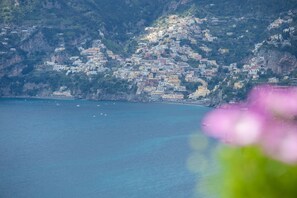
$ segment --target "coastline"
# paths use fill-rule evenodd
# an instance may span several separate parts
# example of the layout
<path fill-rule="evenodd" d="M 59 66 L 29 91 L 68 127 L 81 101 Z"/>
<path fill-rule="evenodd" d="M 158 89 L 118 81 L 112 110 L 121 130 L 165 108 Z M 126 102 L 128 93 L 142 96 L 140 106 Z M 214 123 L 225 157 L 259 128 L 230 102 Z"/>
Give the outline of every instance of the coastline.
<path fill-rule="evenodd" d="M 76 98 L 72 97 L 65 97 L 49 96 L 45 97 L 39 96 L 1 96 L 0 99 L 30 99 L 45 100 L 76 100 Z"/>
<path fill-rule="evenodd" d="M 72 97 L 68 97 L 46 96 L 1 96 L 0 99 L 23 99 L 50 100 L 59 100 L 72 101 L 77 100 L 96 101 L 102 101 L 117 102 L 121 102 L 140 103 L 146 103 L 159 104 L 178 105 L 196 106 L 205 107 L 212 107 L 204 101 L 198 100 L 200 101 L 152 101 L 132 100 L 125 100 L 127 101 L 119 100 L 103 100 L 89 99 Z"/>
<path fill-rule="evenodd" d="M 174 105 L 181 105 L 194 106 L 207 107 L 211 107 L 211 106 L 204 103 L 200 101 L 195 101 L 191 102 L 187 101 L 156 101 L 155 103 L 165 104 Z"/>

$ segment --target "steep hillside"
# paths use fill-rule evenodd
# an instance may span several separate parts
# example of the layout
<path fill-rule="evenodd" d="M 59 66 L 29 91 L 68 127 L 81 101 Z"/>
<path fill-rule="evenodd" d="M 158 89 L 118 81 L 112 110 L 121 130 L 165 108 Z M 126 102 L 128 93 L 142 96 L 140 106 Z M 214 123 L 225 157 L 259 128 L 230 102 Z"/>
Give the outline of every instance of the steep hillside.
<path fill-rule="evenodd" d="M 0 53 L 1 57 L 0 70 L 0 96 L 69 96 L 81 98 L 122 100 L 144 100 L 203 101 L 214 104 L 243 98 L 252 85 L 262 83 L 278 83 L 284 85 L 293 85 L 297 77 L 296 48 L 296 32 L 297 2 L 293 0 L 249 0 L 244 2 L 237 0 L 156 0 L 152 1 L 140 0 L 58 0 L 3 0 L 0 4 Z"/>

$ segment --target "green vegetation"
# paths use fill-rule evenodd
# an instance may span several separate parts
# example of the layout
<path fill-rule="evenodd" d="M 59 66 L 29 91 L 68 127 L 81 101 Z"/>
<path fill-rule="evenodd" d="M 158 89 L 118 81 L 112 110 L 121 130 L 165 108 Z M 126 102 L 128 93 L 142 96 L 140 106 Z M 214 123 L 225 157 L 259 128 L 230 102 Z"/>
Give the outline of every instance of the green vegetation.
<path fill-rule="evenodd" d="M 297 194 L 297 190 L 295 185 L 297 181 L 297 166 L 283 164 L 268 157 L 262 153 L 262 151 L 255 147 L 237 148 L 223 147 L 219 152 L 219 159 L 220 169 L 219 174 L 211 178 L 215 185 L 211 185 L 216 189 L 211 189 L 212 192 L 219 193 L 222 198 L 254 197 L 261 198 L 277 198 L 282 197 L 291 198 L 295 198 Z"/>
<path fill-rule="evenodd" d="M 202 85 L 201 82 L 189 82 L 185 81 L 184 77 L 182 78 L 181 79 L 181 85 L 186 87 L 186 91 L 187 90 L 185 94 L 183 95 L 187 96 L 192 93 L 196 91 L 198 88 L 198 87 Z"/>
<path fill-rule="evenodd" d="M 196 68 L 198 67 L 199 61 L 198 61 L 194 59 L 189 59 L 187 62 L 191 67 Z"/>
<path fill-rule="evenodd" d="M 20 0 L 19 5 L 15 5 L 14 1 L 4 0 L 0 2 L 1 13 L 0 11 L 0 22 L 11 23 L 19 25 L 29 24 L 45 26 L 50 26 L 61 30 L 65 29 L 76 30 L 72 31 L 81 34 L 87 34 L 93 37 L 98 37 L 98 29 L 105 28 L 105 36 L 107 40 L 110 40 L 124 43 L 129 40 L 131 36 L 138 32 L 146 25 L 148 25 L 154 21 L 162 12 L 163 7 L 158 5 L 160 0 L 155 1 L 137 0 L 130 1 L 114 0 L 43 0 L 39 1 L 35 0 Z M 165 6 L 171 0 L 162 0 L 162 2 Z M 132 34 L 126 34 L 130 32 Z"/>
<path fill-rule="evenodd" d="M 33 96 L 42 91 L 43 86 L 45 86 L 52 91 L 57 91 L 61 86 L 65 86 L 71 90 L 73 95 L 77 97 L 85 97 L 89 94 L 96 94 L 98 90 L 102 94 L 118 95 L 123 94 L 131 94 L 135 92 L 135 87 L 126 81 L 124 80 L 118 79 L 107 74 L 101 74 L 92 76 L 91 78 L 83 74 L 75 74 L 67 76 L 63 73 L 59 72 L 45 72 L 39 73 L 35 72 L 34 75 L 27 75 L 16 77 L 9 77 L 5 76 L 0 79 L 0 90 L 9 90 L 12 95 L 31 95 Z M 35 84 L 34 88 L 28 92 L 24 92 L 24 86 L 26 83 Z M 0 96 L 2 95 L 0 92 Z"/>

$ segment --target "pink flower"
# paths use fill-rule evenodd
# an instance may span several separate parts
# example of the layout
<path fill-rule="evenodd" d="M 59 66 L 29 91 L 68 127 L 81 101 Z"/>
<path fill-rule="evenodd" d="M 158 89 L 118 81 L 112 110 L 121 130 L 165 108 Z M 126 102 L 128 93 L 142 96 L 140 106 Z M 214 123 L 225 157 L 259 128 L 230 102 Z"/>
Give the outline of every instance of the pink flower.
<path fill-rule="evenodd" d="M 247 103 L 229 105 L 225 105 L 207 114 L 203 121 L 203 128 L 206 133 L 226 143 L 236 145 L 243 146 L 255 144 L 261 147 L 267 154 L 273 158 L 289 164 L 297 163 L 297 87 L 280 87 L 265 85 L 256 87 L 250 93 Z"/>
<path fill-rule="evenodd" d="M 280 121 L 281 120 L 275 120 L 275 121 L 266 126 L 265 132 L 261 140 L 261 144 L 265 152 L 273 158 L 290 164 L 295 163 L 297 163 L 297 127 L 296 123 Z"/>
<path fill-rule="evenodd" d="M 261 141 L 260 145 L 263 147 L 264 151 L 268 154 L 273 158 L 277 159 L 286 163 L 297 163 L 297 87 L 280 87 L 265 85 L 263 86 L 255 87 L 252 91 L 249 96 L 249 106 L 254 110 L 266 117 L 266 125 L 264 130 L 262 133 Z"/>
<path fill-rule="evenodd" d="M 258 111 L 260 111 L 268 116 L 286 119 L 295 119 L 297 116 L 297 87 L 279 87 L 267 85 L 262 85 L 264 86 L 259 86 L 254 88 L 251 92 L 249 96 L 249 106 L 253 108 Z"/>
<path fill-rule="evenodd" d="M 256 143 L 259 139 L 263 125 L 263 121 L 262 117 L 249 110 L 242 105 L 227 105 L 213 111 L 208 114 L 203 121 L 203 128 L 206 133 L 227 143 L 237 145 L 248 145 Z"/>

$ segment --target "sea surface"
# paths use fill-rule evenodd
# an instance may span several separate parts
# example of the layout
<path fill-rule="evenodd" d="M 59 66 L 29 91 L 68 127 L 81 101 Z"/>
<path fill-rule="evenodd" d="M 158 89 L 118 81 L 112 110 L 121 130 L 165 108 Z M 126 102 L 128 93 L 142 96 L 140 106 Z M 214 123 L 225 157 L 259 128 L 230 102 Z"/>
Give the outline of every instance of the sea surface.
<path fill-rule="evenodd" d="M 189 169 L 189 158 L 194 151 L 189 142 L 191 136 L 201 133 L 199 129 L 200 121 L 209 108 L 198 106 L 166 104 L 152 104 L 117 102 L 101 102 L 77 100 L 48 100 L 26 99 L 0 99 L 0 198 L 178 198 L 199 197 L 195 191 L 200 176 Z"/>

